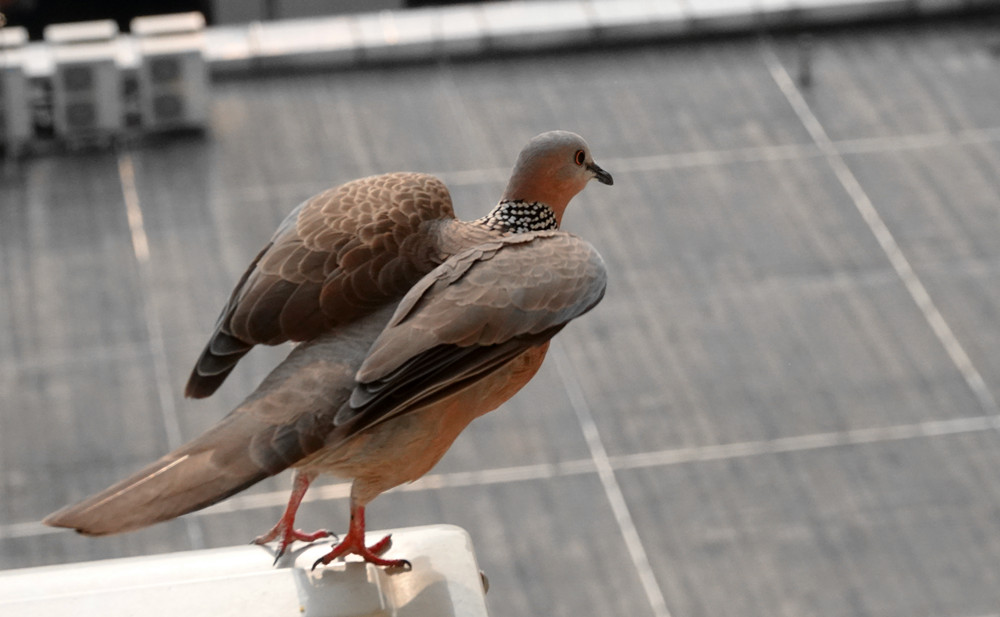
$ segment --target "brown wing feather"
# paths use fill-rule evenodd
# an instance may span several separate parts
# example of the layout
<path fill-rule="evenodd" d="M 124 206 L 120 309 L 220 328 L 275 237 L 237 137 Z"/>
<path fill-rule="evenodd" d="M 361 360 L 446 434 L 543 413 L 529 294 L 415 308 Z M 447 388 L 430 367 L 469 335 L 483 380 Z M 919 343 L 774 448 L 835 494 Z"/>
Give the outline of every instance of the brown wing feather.
<path fill-rule="evenodd" d="M 215 391 L 242 356 L 257 344 L 275 345 L 287 341 L 307 341 L 335 327 L 344 325 L 399 297 L 443 259 L 434 243 L 432 222 L 455 219 L 448 189 L 435 177 L 414 173 L 393 173 L 352 181 L 308 200 L 289 215 L 240 280 L 216 324 L 216 328 L 192 372 L 185 394 L 199 399 Z"/>

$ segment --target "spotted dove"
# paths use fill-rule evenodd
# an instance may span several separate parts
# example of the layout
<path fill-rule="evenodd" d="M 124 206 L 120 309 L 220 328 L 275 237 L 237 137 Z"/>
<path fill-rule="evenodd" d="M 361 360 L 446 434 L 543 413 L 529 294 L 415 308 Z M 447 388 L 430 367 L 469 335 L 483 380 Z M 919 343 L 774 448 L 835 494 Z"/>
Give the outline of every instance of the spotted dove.
<path fill-rule="evenodd" d="M 601 257 L 589 243 L 558 229 L 566 206 L 591 178 L 612 185 L 612 176 L 595 164 L 584 140 L 571 132 L 553 131 L 536 136 L 521 150 L 498 206 L 477 221 L 456 220 L 447 188 L 433 176 L 415 173 L 391 173 L 352 181 L 307 200 L 288 216 L 236 285 L 187 383 L 187 397 L 210 396 L 253 345 L 300 342 L 245 401 L 205 433 L 115 485 L 47 517 L 45 524 L 73 528 L 86 535 L 105 535 L 137 529 L 209 506 L 291 466 L 294 470 L 292 496 L 278 524 L 255 542 L 279 541 L 278 556 L 295 540 L 314 541 L 328 532 L 305 533 L 294 528 L 295 513 L 311 481 L 321 472 L 352 480 L 349 533 L 317 565 L 351 553 L 380 566 L 402 566 L 408 562 L 379 557 L 389 544 L 388 536 L 371 547 L 364 544 L 364 507 L 382 491 L 419 478 L 433 467 L 468 423 L 512 397 L 538 371 L 551 338 L 569 322 L 595 306 L 604 294 L 606 275 Z"/>

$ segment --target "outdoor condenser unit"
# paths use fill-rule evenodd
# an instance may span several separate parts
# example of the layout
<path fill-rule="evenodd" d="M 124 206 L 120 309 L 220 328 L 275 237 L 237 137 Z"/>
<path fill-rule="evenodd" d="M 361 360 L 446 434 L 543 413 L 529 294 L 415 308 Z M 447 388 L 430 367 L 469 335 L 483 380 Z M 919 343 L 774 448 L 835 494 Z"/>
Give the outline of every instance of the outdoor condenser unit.
<path fill-rule="evenodd" d="M 135 18 L 131 23 L 131 32 L 135 36 L 140 58 L 138 78 L 141 122 L 145 129 L 160 130 L 180 128 L 202 128 L 207 124 L 209 87 L 207 68 L 203 52 L 205 19 L 199 12 L 185 13 Z"/>
<path fill-rule="evenodd" d="M 112 137 L 121 131 L 123 124 L 122 87 L 116 56 L 117 23 L 110 20 L 49 25 L 44 29 L 44 38 L 51 46 L 54 63 L 52 82 L 53 123 L 57 136 L 68 140 Z"/>
<path fill-rule="evenodd" d="M 32 128 L 28 85 L 22 62 L 23 47 L 28 41 L 27 31 L 20 27 L 0 27 L 0 142 L 8 153 L 17 153 L 21 147 L 32 135 Z"/>

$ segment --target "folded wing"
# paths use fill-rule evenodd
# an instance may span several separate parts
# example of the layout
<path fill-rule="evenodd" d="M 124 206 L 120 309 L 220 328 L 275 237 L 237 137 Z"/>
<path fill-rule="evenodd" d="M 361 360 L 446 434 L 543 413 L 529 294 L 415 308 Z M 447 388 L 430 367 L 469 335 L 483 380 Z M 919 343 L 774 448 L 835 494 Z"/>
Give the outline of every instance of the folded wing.
<path fill-rule="evenodd" d="M 457 387 L 488 374 L 531 347 L 543 344 L 573 319 L 593 308 L 603 296 L 606 285 L 606 272 L 601 257 L 591 245 L 573 235 L 561 232 L 541 232 L 517 235 L 481 245 L 455 255 L 425 277 L 404 297 L 386 328 L 380 334 L 357 373 L 357 382 L 349 404 L 337 416 L 337 424 L 353 423 L 360 430 L 440 396 Z"/>

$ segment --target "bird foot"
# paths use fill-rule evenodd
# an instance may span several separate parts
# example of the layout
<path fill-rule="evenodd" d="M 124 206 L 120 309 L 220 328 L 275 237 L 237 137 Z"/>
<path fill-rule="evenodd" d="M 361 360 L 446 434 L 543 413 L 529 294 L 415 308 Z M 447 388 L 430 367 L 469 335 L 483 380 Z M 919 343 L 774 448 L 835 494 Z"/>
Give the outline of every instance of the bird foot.
<path fill-rule="evenodd" d="M 288 548 L 296 540 L 310 543 L 323 538 L 330 537 L 336 538 L 336 535 L 324 529 L 309 533 L 295 529 L 289 525 L 285 525 L 281 521 L 265 534 L 259 536 L 252 541 L 253 544 L 262 545 L 266 544 L 279 537 L 278 548 L 275 557 L 275 564 Z"/>
<path fill-rule="evenodd" d="M 401 568 L 407 570 L 412 569 L 412 564 L 406 559 L 385 559 L 379 556 L 391 547 L 391 536 L 387 535 L 371 546 L 365 546 L 363 534 L 349 534 L 329 552 L 314 563 L 313 570 L 321 564 L 327 565 L 336 559 L 351 554 L 358 555 L 366 562 L 389 568 Z"/>

